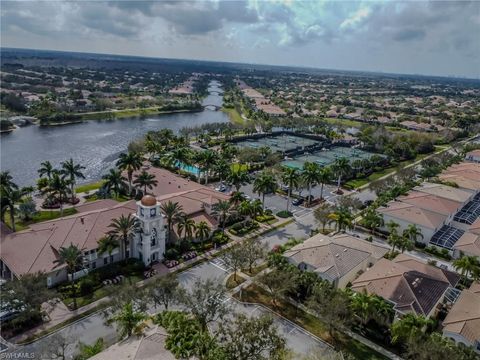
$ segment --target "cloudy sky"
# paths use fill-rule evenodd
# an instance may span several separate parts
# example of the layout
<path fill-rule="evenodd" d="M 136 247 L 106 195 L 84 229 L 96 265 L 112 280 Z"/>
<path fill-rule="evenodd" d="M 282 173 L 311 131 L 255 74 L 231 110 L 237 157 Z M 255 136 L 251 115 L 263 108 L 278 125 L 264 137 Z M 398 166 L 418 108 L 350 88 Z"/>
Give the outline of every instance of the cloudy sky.
<path fill-rule="evenodd" d="M 1 45 L 5 47 L 31 48 L 138 55 L 158 57 L 198 59 L 270 64 L 308 66 L 324 68 L 475 77 L 480 78 L 480 1 L 406 1 L 272 1 L 111 1 L 11 1 L 1 0 Z"/>

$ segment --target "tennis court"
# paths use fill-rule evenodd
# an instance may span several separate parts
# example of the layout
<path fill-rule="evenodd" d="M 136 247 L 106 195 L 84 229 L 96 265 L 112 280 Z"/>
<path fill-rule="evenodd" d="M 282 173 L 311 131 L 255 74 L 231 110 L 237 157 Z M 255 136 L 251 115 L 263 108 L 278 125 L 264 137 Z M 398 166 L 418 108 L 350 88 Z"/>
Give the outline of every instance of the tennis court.
<path fill-rule="evenodd" d="M 274 152 L 287 152 L 295 149 L 299 149 L 313 145 L 320 144 L 320 142 L 315 140 L 296 136 L 292 135 L 284 134 L 283 135 L 267 137 L 258 139 L 251 139 L 243 141 L 236 143 L 236 146 L 240 147 L 244 147 L 259 148 L 267 146 Z"/>
<path fill-rule="evenodd" d="M 350 161 L 368 159 L 374 154 L 359 149 L 344 147 L 332 147 L 332 148 L 319 151 L 315 152 L 311 154 L 304 154 L 300 156 L 296 157 L 292 160 L 286 160 L 281 163 L 286 166 L 300 169 L 303 168 L 303 164 L 306 162 L 313 162 L 318 164 L 322 166 L 326 166 L 334 163 L 337 159 L 342 158 L 346 158 Z"/>

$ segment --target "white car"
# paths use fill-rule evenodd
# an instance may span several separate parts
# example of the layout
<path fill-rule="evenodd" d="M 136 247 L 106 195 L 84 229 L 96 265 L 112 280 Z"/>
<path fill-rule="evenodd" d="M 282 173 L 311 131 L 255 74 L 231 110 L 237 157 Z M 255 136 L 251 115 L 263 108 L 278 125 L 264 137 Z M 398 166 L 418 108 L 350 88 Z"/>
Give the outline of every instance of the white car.
<path fill-rule="evenodd" d="M 221 184 L 215 188 L 215 190 L 221 192 L 225 192 L 227 188 L 226 187 L 225 185 Z"/>

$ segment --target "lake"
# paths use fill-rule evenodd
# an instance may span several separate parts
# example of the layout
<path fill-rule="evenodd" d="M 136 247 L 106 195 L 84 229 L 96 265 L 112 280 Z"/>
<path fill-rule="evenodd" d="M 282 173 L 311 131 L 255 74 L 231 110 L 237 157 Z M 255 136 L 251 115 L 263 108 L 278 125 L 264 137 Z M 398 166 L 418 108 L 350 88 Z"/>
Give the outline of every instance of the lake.
<path fill-rule="evenodd" d="M 37 171 L 42 161 L 50 160 L 54 166 L 58 167 L 61 162 L 70 158 L 86 167 L 84 171 L 86 178 L 78 183 L 97 181 L 113 166 L 120 153 L 126 151 L 128 144 L 133 140 L 140 137 L 149 131 L 167 128 L 177 132 L 184 127 L 216 122 L 229 122 L 229 116 L 223 112 L 206 109 L 196 113 L 183 113 L 147 116 L 143 118 L 129 118 L 114 120 L 91 120 L 76 124 L 71 124 L 62 126 L 44 127 L 33 125 L 17 129 L 10 133 L 2 134 L 0 143 L 1 155 L 0 167 L 2 171 L 9 170 L 18 186 L 35 185 L 38 176 Z M 203 100 L 203 104 L 212 104 L 221 106 L 223 101 L 221 85 L 218 81 L 212 81 L 209 85 L 209 95 Z"/>

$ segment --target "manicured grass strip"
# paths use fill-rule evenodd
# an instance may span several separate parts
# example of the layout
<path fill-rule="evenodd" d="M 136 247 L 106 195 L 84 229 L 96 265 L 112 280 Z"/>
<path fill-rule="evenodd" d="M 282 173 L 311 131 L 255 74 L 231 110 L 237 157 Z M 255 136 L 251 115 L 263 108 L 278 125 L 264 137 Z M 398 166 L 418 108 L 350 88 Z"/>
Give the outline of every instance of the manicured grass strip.
<path fill-rule="evenodd" d="M 224 107 L 220 110 L 225 113 L 229 116 L 232 123 L 242 125 L 246 122 L 245 121 L 241 116 L 238 111 L 234 108 L 226 108 Z"/>
<path fill-rule="evenodd" d="M 38 212 L 30 219 L 32 220 L 24 221 L 16 217 L 15 220 L 16 231 L 20 231 L 26 229 L 30 225 L 36 223 L 55 219 L 60 218 L 60 210 L 43 210 Z M 68 208 L 63 210 L 63 217 L 77 213 L 77 210 L 74 208 Z M 9 213 L 5 218 L 5 224 L 11 229 L 11 223 Z"/>
<path fill-rule="evenodd" d="M 328 332 L 327 326 L 317 318 L 313 316 L 285 301 L 277 301 L 277 306 L 273 305 L 269 296 L 263 289 L 255 285 L 251 285 L 242 290 L 242 298 L 239 300 L 238 293 L 234 295 L 238 300 L 254 303 L 259 303 L 277 312 L 289 320 L 297 324 L 309 332 L 330 343 L 333 342 Z M 383 360 L 387 358 L 364 344 L 343 334 L 337 334 L 336 345 L 339 350 L 345 351 L 353 355 L 356 359 L 377 360 Z"/>
<path fill-rule="evenodd" d="M 99 189 L 104 183 L 104 181 L 102 180 L 100 181 L 87 184 L 80 185 L 77 187 L 76 188 L 76 192 L 79 193 L 88 192 L 90 191 Z"/>

